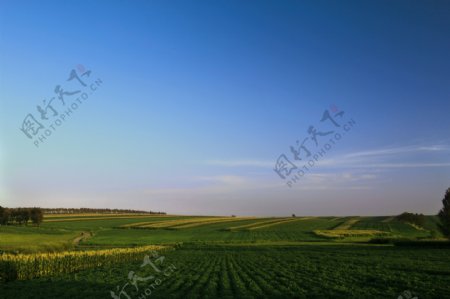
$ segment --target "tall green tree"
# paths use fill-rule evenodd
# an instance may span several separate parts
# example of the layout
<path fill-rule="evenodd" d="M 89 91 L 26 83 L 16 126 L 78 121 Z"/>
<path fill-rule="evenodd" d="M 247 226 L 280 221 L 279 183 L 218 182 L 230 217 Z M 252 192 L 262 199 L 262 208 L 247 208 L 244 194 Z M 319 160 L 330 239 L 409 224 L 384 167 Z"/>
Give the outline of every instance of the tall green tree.
<path fill-rule="evenodd" d="M 43 213 L 41 209 L 35 207 L 30 210 L 30 216 L 32 223 L 38 225 L 38 226 L 42 223 L 43 219 Z"/>
<path fill-rule="evenodd" d="M 2 225 L 6 224 L 8 220 L 4 218 L 6 217 L 5 216 L 7 212 L 6 213 L 6 208 L 3 208 L 1 205 L 0 208 L 0 225 Z"/>
<path fill-rule="evenodd" d="M 438 216 L 440 220 L 440 224 L 439 227 L 444 235 L 448 238 L 450 239 L 450 189 L 449 187 L 446 191 L 444 198 L 442 201 L 443 205 L 443 208 L 439 211 Z"/>

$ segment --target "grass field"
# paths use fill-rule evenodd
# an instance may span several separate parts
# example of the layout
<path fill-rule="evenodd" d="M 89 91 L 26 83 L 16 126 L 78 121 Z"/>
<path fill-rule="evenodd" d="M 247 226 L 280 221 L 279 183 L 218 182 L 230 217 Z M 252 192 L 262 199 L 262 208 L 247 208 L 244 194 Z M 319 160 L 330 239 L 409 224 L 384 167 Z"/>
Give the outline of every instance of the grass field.
<path fill-rule="evenodd" d="M 47 217 L 41 227 L 0 226 L 0 250 L 8 254 L 0 255 L 0 269 L 11 266 L 11 260 L 21 261 L 21 265 L 35 265 L 34 258 L 51 270 L 42 272 L 37 266 L 21 267 L 21 273 L 34 273 L 29 277 L 22 275 L 16 281 L 0 282 L 0 298 L 111 298 L 111 290 L 117 295 L 121 287 L 131 281 L 127 279 L 131 271 L 141 277 L 154 277 L 126 288 L 126 294 L 132 298 L 361 298 L 396 298 L 407 289 L 422 298 L 448 298 L 450 279 L 450 248 L 430 248 L 419 246 L 395 246 L 391 244 L 372 244 L 368 242 L 373 238 L 420 240 L 439 237 L 434 216 L 428 216 L 424 227 L 416 227 L 396 220 L 392 217 L 300 217 L 278 218 L 135 215 L 100 216 L 88 215 L 57 216 Z M 151 251 L 149 245 L 162 245 L 169 249 L 159 252 L 160 258 L 150 267 L 142 267 L 145 256 Z M 55 252 L 51 256 L 44 252 Z M 10 264 L 6 265 L 8 255 Z M 120 298 L 127 298 L 123 293 Z"/>

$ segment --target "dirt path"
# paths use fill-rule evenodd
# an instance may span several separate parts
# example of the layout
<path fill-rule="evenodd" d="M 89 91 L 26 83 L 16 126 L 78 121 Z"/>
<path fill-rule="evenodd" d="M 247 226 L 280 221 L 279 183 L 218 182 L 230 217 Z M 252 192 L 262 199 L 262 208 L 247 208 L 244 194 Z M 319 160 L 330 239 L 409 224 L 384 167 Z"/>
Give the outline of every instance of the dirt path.
<path fill-rule="evenodd" d="M 73 240 L 73 244 L 77 246 L 78 246 L 81 241 L 87 240 L 87 239 L 92 237 L 94 235 L 90 232 L 82 232 L 81 235 Z"/>

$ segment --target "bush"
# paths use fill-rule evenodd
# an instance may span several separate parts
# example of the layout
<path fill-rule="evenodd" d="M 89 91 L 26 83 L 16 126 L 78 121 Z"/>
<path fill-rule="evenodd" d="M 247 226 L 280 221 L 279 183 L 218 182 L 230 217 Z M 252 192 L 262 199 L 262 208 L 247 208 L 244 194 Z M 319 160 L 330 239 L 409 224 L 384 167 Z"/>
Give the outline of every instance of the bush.
<path fill-rule="evenodd" d="M 12 262 L 6 261 L 1 261 L 0 264 L 0 282 L 6 282 L 13 281 L 18 279 L 18 273 L 16 267 Z"/>

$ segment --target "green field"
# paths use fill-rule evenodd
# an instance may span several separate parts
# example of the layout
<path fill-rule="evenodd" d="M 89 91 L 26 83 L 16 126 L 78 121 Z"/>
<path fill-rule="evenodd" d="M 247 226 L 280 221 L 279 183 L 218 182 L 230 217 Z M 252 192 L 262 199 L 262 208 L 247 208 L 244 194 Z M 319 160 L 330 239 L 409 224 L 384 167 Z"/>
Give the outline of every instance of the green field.
<path fill-rule="evenodd" d="M 30 257 L 44 252 L 88 251 L 94 253 L 115 248 L 139 248 L 146 245 L 167 245 L 170 249 L 158 253 L 163 257 L 155 267 L 141 267 L 145 254 L 139 255 L 138 260 L 122 262 L 118 260 L 99 263 L 97 267 L 81 267 L 76 271 L 63 271 L 57 274 L 36 272 L 37 278 L 0 282 L 0 298 L 111 298 L 110 290 L 118 294 L 117 287 L 127 284 L 129 271 L 135 271 L 139 277 L 154 277 L 126 287 L 126 294 L 131 298 L 395 298 L 408 289 L 420 298 L 449 298 L 450 274 L 450 247 L 445 246 L 436 226 L 437 221 L 434 216 L 428 216 L 424 227 L 417 227 L 396 220 L 392 217 L 316 217 L 262 218 L 171 216 L 137 216 L 97 217 L 91 216 L 74 216 L 47 217 L 40 227 L 0 226 L 0 250 L 6 253 Z M 400 246 L 394 242 L 371 242 L 380 237 L 389 240 L 408 240 L 416 243 Z M 432 239 L 437 246 L 426 246 L 417 242 Z M 382 232 L 375 235 L 368 232 Z M 123 293 L 120 298 L 127 298 Z"/>

